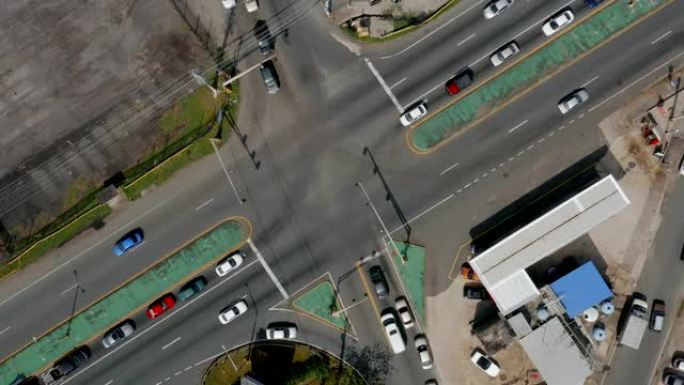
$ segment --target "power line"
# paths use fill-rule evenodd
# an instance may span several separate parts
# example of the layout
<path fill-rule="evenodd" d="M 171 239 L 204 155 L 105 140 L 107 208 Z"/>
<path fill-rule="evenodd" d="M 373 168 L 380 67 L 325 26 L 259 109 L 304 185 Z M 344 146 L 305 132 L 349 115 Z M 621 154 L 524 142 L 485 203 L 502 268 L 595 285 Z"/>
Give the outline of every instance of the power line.
<path fill-rule="evenodd" d="M 146 104 L 139 108 L 130 109 L 96 127 L 89 133 L 79 140 L 77 144 L 57 154 L 30 170 L 45 169 L 42 174 L 36 175 L 28 171 L 20 177 L 0 188 L 0 218 L 18 206 L 40 193 L 45 187 L 52 184 L 50 176 L 62 176 L 68 173 L 68 163 L 97 151 L 97 146 L 107 147 L 128 135 L 130 129 L 144 122 L 152 114 L 165 108 L 181 96 L 177 94 L 182 91 L 189 92 L 189 86 L 194 84 L 193 76 L 189 72 L 180 76 L 165 87 L 157 89 L 154 93 L 144 96 Z M 321 0 L 317 0 L 310 4 L 305 0 L 301 0 L 296 2 L 270 19 L 275 20 L 270 26 L 276 36 L 301 23 Z M 246 53 L 241 55 L 236 61 L 243 59 L 257 49 L 258 45 L 253 29 L 233 39 L 224 49 L 224 52 L 233 47 L 240 48 L 244 39 L 251 34 L 252 40 L 245 48 Z M 232 59 L 222 57 L 222 52 L 218 52 L 206 58 L 199 66 L 205 67 L 203 73 L 209 72 L 216 67 L 220 68 Z M 61 158 L 62 161 L 55 167 L 48 167 L 50 163 Z M 140 86 L 134 92 L 141 90 Z"/>

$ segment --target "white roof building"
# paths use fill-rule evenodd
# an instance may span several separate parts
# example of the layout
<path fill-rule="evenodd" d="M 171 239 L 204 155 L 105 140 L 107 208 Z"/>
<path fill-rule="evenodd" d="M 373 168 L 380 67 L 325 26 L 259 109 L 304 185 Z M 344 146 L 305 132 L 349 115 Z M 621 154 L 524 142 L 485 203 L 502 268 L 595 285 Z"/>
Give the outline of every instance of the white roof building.
<path fill-rule="evenodd" d="M 502 314 L 506 315 L 539 296 L 539 292 L 525 269 L 573 241 L 627 206 L 630 202 L 612 175 L 609 175 L 579 193 L 512 234 L 468 262 L 494 300 Z"/>

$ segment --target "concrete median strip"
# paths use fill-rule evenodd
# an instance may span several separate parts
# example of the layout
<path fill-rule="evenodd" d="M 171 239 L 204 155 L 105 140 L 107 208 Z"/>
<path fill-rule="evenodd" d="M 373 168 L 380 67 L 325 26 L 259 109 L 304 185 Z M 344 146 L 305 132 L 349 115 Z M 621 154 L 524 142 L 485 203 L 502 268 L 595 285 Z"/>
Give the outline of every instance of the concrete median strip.
<path fill-rule="evenodd" d="M 71 350 L 101 336 L 108 328 L 142 310 L 151 302 L 182 284 L 188 277 L 203 270 L 220 258 L 237 248 L 251 236 L 251 226 L 245 218 L 237 217 L 227 219 L 207 230 L 169 255 L 130 279 L 124 284 L 104 295 L 69 319 L 62 322 L 31 343 L 21 348 L 0 363 L 0 384 L 9 384 L 21 375 L 30 375 L 42 370 Z"/>
<path fill-rule="evenodd" d="M 411 150 L 418 154 L 426 154 L 435 150 L 473 125 L 491 115 L 511 102 L 528 90 L 539 84 L 626 30 L 631 25 L 653 13 L 659 8 L 670 3 L 674 0 L 634 0 L 631 5 L 625 0 L 616 0 L 575 23 L 572 28 L 556 38 L 545 43 L 539 48 L 511 65 L 508 69 L 488 79 L 478 87 L 473 89 L 455 102 L 435 112 L 421 123 L 408 129 L 407 142 Z"/>

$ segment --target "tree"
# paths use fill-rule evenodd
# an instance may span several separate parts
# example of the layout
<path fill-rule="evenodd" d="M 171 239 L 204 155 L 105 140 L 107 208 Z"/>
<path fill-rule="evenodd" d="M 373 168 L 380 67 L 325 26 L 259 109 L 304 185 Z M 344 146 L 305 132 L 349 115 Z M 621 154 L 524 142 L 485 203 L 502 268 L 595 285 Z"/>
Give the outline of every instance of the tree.
<path fill-rule="evenodd" d="M 361 374 L 369 385 L 383 385 L 387 376 L 392 369 L 390 362 L 392 355 L 384 345 L 376 344 L 371 347 L 365 346 L 361 349 L 354 347 L 349 348 L 345 353 L 345 360 Z"/>

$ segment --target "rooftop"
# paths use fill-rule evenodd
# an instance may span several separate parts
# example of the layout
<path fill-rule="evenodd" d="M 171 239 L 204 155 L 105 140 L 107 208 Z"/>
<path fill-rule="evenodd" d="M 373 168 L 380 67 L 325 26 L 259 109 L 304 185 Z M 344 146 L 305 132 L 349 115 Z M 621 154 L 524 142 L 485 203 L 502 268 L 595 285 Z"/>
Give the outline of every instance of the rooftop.
<path fill-rule="evenodd" d="M 605 281 L 596 268 L 593 262 L 589 261 L 573 271 L 554 282 L 550 285 L 555 294 L 559 298 L 569 317 L 573 318 L 579 315 L 587 309 L 609 298 L 613 295 Z"/>
<path fill-rule="evenodd" d="M 612 175 L 609 175 L 556 207 L 474 258 L 469 263 L 491 295 L 502 314 L 506 315 L 540 295 L 525 269 L 573 241 L 627 206 L 630 202 Z"/>
<path fill-rule="evenodd" d="M 592 373 L 589 363 L 582 354 L 580 350 L 556 316 L 548 322 L 539 327 L 525 337 L 519 340 L 519 342 L 548 385 L 582 385 L 587 377 Z"/>

